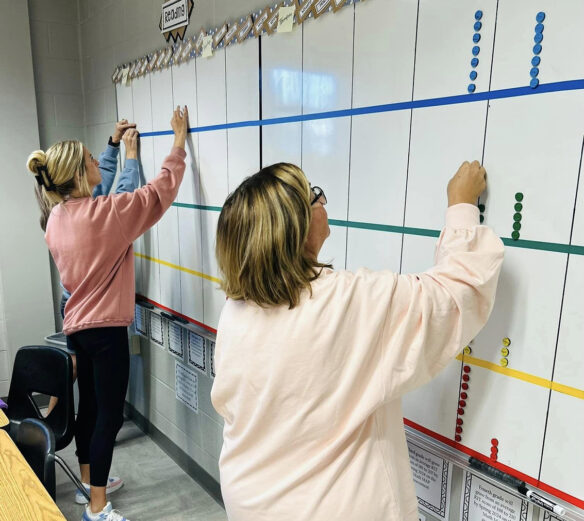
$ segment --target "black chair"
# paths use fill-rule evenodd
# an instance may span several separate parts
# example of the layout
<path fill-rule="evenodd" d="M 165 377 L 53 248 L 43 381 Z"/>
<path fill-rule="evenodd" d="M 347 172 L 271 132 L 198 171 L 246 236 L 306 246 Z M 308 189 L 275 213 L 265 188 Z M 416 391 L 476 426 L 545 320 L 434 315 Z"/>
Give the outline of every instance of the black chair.
<path fill-rule="evenodd" d="M 28 418 L 21 421 L 16 432 L 14 442 L 45 488 L 53 499 L 56 500 L 55 457 L 55 438 L 50 428 L 42 421 L 32 418 Z"/>
<path fill-rule="evenodd" d="M 17 438 L 19 425 L 27 418 L 34 418 L 43 422 L 52 430 L 55 441 L 55 452 L 64 448 L 73 440 L 75 419 L 73 389 L 73 368 L 71 356 L 63 350 L 53 346 L 25 346 L 20 348 L 16 354 L 8 398 L 8 408 L 7 413 L 10 423 L 10 434 L 13 439 Z M 33 397 L 33 393 L 40 393 L 58 398 L 58 403 L 47 417 L 43 416 Z M 89 495 L 79 479 L 75 475 L 61 457 L 55 454 L 54 459 L 82 493 L 89 500 Z"/>

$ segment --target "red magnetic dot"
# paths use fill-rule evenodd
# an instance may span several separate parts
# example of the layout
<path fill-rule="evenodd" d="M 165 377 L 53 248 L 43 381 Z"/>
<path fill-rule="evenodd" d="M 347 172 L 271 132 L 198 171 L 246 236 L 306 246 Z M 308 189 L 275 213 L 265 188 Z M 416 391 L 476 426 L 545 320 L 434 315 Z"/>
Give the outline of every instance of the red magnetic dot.
<path fill-rule="evenodd" d="M 465 400 L 466 400 L 468 396 L 466 392 L 461 392 L 460 397 Z"/>
<path fill-rule="evenodd" d="M 468 382 L 470 378 L 469 375 L 465 374 L 462 378 L 464 382 Z"/>
<path fill-rule="evenodd" d="M 460 442 L 461 440 L 461 436 L 457 434 L 456 436 L 455 434 L 455 441 Z"/>
<path fill-rule="evenodd" d="M 498 449 L 496 447 L 492 447 L 491 450 L 491 454 L 498 454 Z"/>
<path fill-rule="evenodd" d="M 498 439 L 494 438 L 491 441 L 492 446 L 497 447 L 499 442 L 498 443 Z"/>
<path fill-rule="evenodd" d="M 456 423 L 458 424 L 456 425 L 461 425 L 463 424 L 463 420 L 461 418 L 457 418 Z"/>
<path fill-rule="evenodd" d="M 464 409 L 462 408 L 458 408 L 458 411 L 457 411 L 459 415 L 463 415 L 464 413 Z"/>
<path fill-rule="evenodd" d="M 466 405 L 466 401 L 462 400 L 460 400 L 459 403 L 460 407 L 465 407 Z"/>
<path fill-rule="evenodd" d="M 458 434 L 462 433 L 462 429 L 463 431 L 462 427 L 458 426 L 455 431 L 457 432 L 455 433 L 460 433 Z"/>
<path fill-rule="evenodd" d="M 493 454 L 490 455 L 492 456 L 490 456 L 492 460 L 497 460 L 497 456 Z"/>
<path fill-rule="evenodd" d="M 461 387 L 463 388 L 461 389 L 468 390 L 469 386 L 468 383 L 464 382 L 465 383 L 462 383 Z"/>
<path fill-rule="evenodd" d="M 469 373 L 471 370 L 470 366 L 464 366 L 463 370 L 465 373 Z"/>

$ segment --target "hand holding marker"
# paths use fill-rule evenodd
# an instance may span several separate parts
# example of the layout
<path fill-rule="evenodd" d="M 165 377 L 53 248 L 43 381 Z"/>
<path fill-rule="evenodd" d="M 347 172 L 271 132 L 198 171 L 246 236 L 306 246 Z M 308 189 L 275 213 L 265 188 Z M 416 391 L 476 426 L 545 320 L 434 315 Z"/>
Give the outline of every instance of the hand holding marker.
<path fill-rule="evenodd" d="M 470 466 L 518 490 L 518 492 L 525 496 L 536 505 L 546 510 L 553 512 L 558 515 L 565 515 L 565 509 L 559 505 L 538 494 L 525 486 L 525 482 L 511 476 L 473 457 L 470 457 L 469 462 Z"/>

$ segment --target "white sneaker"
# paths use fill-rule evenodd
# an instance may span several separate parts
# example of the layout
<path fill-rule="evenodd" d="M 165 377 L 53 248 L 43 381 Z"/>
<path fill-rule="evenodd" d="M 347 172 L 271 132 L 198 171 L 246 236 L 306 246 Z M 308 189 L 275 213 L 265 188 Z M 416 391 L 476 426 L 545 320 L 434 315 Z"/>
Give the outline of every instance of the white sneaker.
<path fill-rule="evenodd" d="M 98 513 L 92 513 L 88 504 L 86 507 L 83 515 L 81 521 L 130 521 L 123 516 L 117 511 L 112 509 L 111 502 L 108 502 L 102 511 Z"/>
<path fill-rule="evenodd" d="M 108 477 L 108 482 L 106 488 L 106 496 L 120 489 L 124 484 L 123 480 L 118 477 Z M 87 500 L 80 490 L 76 490 L 75 499 L 76 504 L 87 504 Z M 90 485 L 83 482 L 83 485 L 88 494 L 90 493 Z"/>

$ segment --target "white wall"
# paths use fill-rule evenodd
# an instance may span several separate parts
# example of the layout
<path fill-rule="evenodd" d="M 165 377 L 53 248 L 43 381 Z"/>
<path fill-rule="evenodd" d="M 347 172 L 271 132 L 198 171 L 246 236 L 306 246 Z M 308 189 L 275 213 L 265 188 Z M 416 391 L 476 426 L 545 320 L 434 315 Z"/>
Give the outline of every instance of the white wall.
<path fill-rule="evenodd" d="M 3 186 L 0 190 L 0 271 L 0 396 L 7 396 L 13 359 L 16 351 L 21 345 L 42 343 L 43 337 L 55 331 L 51 307 L 51 288 L 47 249 L 38 223 L 39 213 L 33 191 L 34 183 L 33 175 L 27 173 L 25 165 L 28 154 L 39 147 L 39 142 L 29 27 L 29 16 L 27 3 L 20 0 L 0 0 L 0 123 L 0 155 L 3 159 Z"/>

